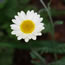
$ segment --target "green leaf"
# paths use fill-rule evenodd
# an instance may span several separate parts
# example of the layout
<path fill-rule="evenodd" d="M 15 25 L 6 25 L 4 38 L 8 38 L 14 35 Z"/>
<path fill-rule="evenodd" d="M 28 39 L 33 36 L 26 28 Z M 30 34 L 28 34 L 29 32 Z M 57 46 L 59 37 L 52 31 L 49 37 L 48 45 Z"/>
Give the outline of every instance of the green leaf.
<path fill-rule="evenodd" d="M 63 23 L 63 21 L 59 21 L 61 20 L 57 21 L 53 24 L 58 25 L 64 24 Z"/>
<path fill-rule="evenodd" d="M 31 61 L 34 65 L 42 65 L 42 63 L 41 62 Z"/>
<path fill-rule="evenodd" d="M 63 57 L 63 58 L 55 62 L 53 62 L 47 65 L 65 65 L 65 57 Z"/>
<path fill-rule="evenodd" d="M 65 10 L 60 10 L 52 8 L 50 8 L 51 15 L 52 17 L 59 16 L 63 16 L 65 14 Z M 46 9 L 42 9 L 38 11 L 40 12 L 38 13 L 41 13 L 45 11 L 46 13 L 43 14 L 47 14 L 46 15 L 44 15 L 48 17 L 47 12 L 44 10 Z"/>
<path fill-rule="evenodd" d="M 43 41 L 39 40 L 40 41 L 29 41 L 29 43 L 22 42 L 20 43 L 14 42 L 10 42 L 6 43 L 0 42 L 0 47 L 8 47 L 13 48 L 24 49 L 29 50 L 31 47 L 39 51 L 43 51 L 45 53 L 49 53 L 47 52 L 52 53 L 61 53 L 59 54 L 65 53 L 65 44 L 63 43 L 50 41 L 45 40 L 47 41 Z"/>
<path fill-rule="evenodd" d="M 39 12 L 41 16 L 42 18 L 43 16 L 43 22 L 45 25 L 44 24 L 45 28 L 43 31 L 43 33 L 48 33 L 49 32 L 53 35 L 54 34 L 53 29 L 54 31 L 53 26 L 50 21 L 46 10 L 44 9 L 40 10 Z"/>
<path fill-rule="evenodd" d="M 36 58 L 37 59 L 38 58 L 32 51 L 30 54 L 33 59 Z"/>

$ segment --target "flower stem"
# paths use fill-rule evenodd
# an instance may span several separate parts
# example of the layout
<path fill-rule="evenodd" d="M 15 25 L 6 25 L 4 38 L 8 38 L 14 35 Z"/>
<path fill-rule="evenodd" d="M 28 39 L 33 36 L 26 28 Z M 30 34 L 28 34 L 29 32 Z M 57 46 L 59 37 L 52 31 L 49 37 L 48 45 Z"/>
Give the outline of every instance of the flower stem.
<path fill-rule="evenodd" d="M 40 56 L 33 48 L 31 48 L 33 53 L 41 60 L 42 64 L 42 65 L 46 65 L 46 63 L 45 59 Z"/>
<path fill-rule="evenodd" d="M 48 9 L 43 0 L 40 0 L 41 4 L 43 5 L 47 12 L 51 23 L 52 25 L 52 26 L 53 38 L 54 40 L 54 25 L 51 15 L 49 7 Z"/>

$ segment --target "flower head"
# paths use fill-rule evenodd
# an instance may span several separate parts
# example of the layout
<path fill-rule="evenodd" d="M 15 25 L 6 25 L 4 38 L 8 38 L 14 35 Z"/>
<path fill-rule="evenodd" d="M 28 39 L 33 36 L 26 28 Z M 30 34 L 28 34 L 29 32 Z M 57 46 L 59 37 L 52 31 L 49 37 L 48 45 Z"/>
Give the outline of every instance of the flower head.
<path fill-rule="evenodd" d="M 43 18 L 41 18 L 39 14 L 38 14 L 32 10 L 30 11 L 29 11 L 25 14 L 23 11 L 19 12 L 18 11 L 18 16 L 15 16 L 15 19 L 12 19 L 12 22 L 15 24 L 11 24 L 11 29 L 13 30 L 12 33 L 14 35 L 16 35 L 18 40 L 24 39 L 25 41 L 26 42 L 27 42 L 31 39 L 36 40 L 37 35 L 38 36 L 41 36 L 43 34 L 41 32 L 44 28 L 44 24 L 42 22 Z"/>

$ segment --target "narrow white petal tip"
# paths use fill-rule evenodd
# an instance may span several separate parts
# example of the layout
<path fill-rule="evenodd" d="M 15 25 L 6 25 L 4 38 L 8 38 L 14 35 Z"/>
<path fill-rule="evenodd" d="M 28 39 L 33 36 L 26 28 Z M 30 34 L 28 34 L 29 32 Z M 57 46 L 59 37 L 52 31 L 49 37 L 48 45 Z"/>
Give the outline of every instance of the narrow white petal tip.
<path fill-rule="evenodd" d="M 34 37 L 31 38 L 34 40 L 36 40 L 37 39 L 35 35 Z"/>
<path fill-rule="evenodd" d="M 18 16 L 20 13 L 21 12 L 18 12 Z"/>
<path fill-rule="evenodd" d="M 10 33 L 13 34 L 13 32 Z"/>
<path fill-rule="evenodd" d="M 43 20 L 43 18 L 39 18 L 41 19 L 42 22 Z"/>
<path fill-rule="evenodd" d="M 20 40 L 18 37 L 17 40 Z"/>
<path fill-rule="evenodd" d="M 17 40 L 21 40 L 21 38 L 19 37 L 17 37 Z"/>
<path fill-rule="evenodd" d="M 30 12 L 30 10 L 26 11 L 29 12 Z"/>
<path fill-rule="evenodd" d="M 21 11 L 21 14 L 25 14 L 25 12 L 23 11 Z"/>
<path fill-rule="evenodd" d="M 30 40 L 27 38 L 26 37 L 25 42 L 28 42 Z"/>
<path fill-rule="evenodd" d="M 42 33 L 38 33 L 38 36 L 42 36 Z"/>
<path fill-rule="evenodd" d="M 16 34 L 13 30 L 11 33 L 12 34 Z"/>
<path fill-rule="evenodd" d="M 23 13 L 24 13 L 24 11 L 20 11 Z"/>
<path fill-rule="evenodd" d="M 44 22 L 43 25 L 44 27 Z"/>
<path fill-rule="evenodd" d="M 31 10 L 31 12 L 34 12 L 34 10 Z"/>
<path fill-rule="evenodd" d="M 13 16 L 16 18 L 17 18 L 17 16 Z"/>
<path fill-rule="evenodd" d="M 10 27 L 11 27 L 15 24 L 11 24 Z"/>
<path fill-rule="evenodd" d="M 12 22 L 15 23 L 16 23 L 16 19 L 12 19 Z"/>
<path fill-rule="evenodd" d="M 39 17 L 40 17 L 39 13 L 38 16 Z"/>
<path fill-rule="evenodd" d="M 44 30 L 45 28 L 46 27 L 41 28 Z"/>
<path fill-rule="evenodd" d="M 30 11 L 29 9 L 27 12 L 27 16 L 30 12 Z"/>
<path fill-rule="evenodd" d="M 12 19 L 12 23 L 14 20 L 15 19 Z"/>

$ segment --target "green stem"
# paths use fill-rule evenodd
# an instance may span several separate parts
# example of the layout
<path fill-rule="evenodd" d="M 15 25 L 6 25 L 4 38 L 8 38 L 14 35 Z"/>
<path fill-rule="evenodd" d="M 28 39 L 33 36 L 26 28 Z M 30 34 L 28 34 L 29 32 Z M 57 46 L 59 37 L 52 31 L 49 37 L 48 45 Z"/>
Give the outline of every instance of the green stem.
<path fill-rule="evenodd" d="M 48 4 L 48 7 L 49 5 L 50 7 L 52 0 L 50 0 Z"/>
<path fill-rule="evenodd" d="M 51 16 L 50 9 L 48 9 L 43 0 L 40 0 L 40 1 L 46 10 L 48 14 L 50 21 L 52 25 L 52 29 L 53 31 L 52 30 L 53 34 L 53 40 L 54 38 L 54 24 Z"/>
<path fill-rule="evenodd" d="M 54 25 L 53 22 L 52 17 L 51 17 L 49 9 L 47 8 L 43 0 L 40 0 L 40 1 L 45 8 L 48 14 L 50 20 L 52 24 L 53 25 Z"/>
<path fill-rule="evenodd" d="M 46 65 L 46 62 L 44 58 L 42 58 L 32 47 L 32 52 L 40 59 L 43 65 Z"/>
<path fill-rule="evenodd" d="M 29 46 L 32 52 L 41 60 L 42 64 L 43 65 L 47 65 L 45 60 L 36 50 L 35 52 L 35 48 L 34 50 L 30 44 L 29 45 Z"/>

